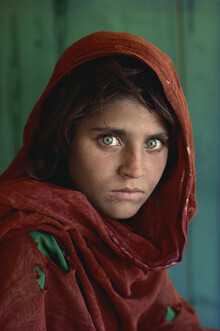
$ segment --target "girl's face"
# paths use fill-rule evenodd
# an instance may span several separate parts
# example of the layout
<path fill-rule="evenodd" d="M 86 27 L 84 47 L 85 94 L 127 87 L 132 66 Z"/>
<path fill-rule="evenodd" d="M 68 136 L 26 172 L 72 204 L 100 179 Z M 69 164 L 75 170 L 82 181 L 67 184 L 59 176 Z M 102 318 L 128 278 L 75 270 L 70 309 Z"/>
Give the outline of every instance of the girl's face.
<path fill-rule="evenodd" d="M 156 112 L 150 111 L 137 101 L 132 100 L 127 98 L 114 101 L 105 106 L 103 110 L 104 111 L 84 119 L 79 125 L 73 138 L 71 154 L 68 159 L 69 172 L 75 187 L 84 194 L 91 203 L 102 213 L 112 218 L 121 219 L 129 218 L 135 215 L 151 194 L 158 183 L 162 175 L 167 162 L 168 152 L 168 133 L 164 122 Z"/>

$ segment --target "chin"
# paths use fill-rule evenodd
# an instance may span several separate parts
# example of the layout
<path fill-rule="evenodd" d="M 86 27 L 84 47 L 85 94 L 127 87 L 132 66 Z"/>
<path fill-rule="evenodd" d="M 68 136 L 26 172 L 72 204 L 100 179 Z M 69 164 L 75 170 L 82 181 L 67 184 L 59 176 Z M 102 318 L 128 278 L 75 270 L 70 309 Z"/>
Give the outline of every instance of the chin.
<path fill-rule="evenodd" d="M 107 216 L 111 218 L 122 220 L 124 219 L 128 219 L 132 217 L 137 213 L 140 208 L 134 210 L 130 210 L 130 211 L 125 208 L 121 208 L 126 210 L 122 210 L 108 211 L 106 214 L 105 212 L 106 216 Z"/>
<path fill-rule="evenodd" d="M 128 219 L 136 215 L 139 210 L 143 205 L 146 201 L 147 200 L 137 202 L 125 201 L 110 201 L 112 200 L 102 203 L 97 203 L 97 205 L 93 199 L 93 201 L 89 200 L 92 204 L 101 214 L 113 219 L 120 219 L 118 220 Z"/>

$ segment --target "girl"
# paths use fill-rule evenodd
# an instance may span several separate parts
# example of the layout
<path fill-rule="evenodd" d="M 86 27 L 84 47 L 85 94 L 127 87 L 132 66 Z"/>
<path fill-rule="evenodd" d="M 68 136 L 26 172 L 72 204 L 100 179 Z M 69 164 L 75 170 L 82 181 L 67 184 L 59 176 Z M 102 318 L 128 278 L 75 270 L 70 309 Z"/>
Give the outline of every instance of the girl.
<path fill-rule="evenodd" d="M 194 155 L 191 125 L 186 102 L 178 79 L 170 59 L 153 45 L 139 37 L 130 34 L 113 32 L 98 32 L 83 38 L 68 48 L 57 64 L 47 87 L 39 101 L 34 108 L 25 127 L 23 147 L 9 168 L 0 178 L 1 221 L 0 226 L 1 248 L 1 300 L 0 324 L 2 330 L 111 330 L 201 330 L 198 318 L 192 307 L 179 296 L 168 277 L 166 269 L 181 261 L 182 255 L 186 242 L 186 235 L 188 224 L 196 212 Z"/>

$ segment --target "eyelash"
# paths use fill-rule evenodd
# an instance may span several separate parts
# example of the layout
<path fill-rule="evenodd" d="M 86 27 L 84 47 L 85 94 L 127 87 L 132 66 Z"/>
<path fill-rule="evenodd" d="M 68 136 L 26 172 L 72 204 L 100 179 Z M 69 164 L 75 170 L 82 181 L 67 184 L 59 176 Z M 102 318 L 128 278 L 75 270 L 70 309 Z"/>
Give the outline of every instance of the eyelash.
<path fill-rule="evenodd" d="M 114 136 L 114 135 L 109 134 L 105 134 L 98 137 L 98 141 L 102 141 L 100 142 L 105 146 L 103 147 L 109 148 L 113 148 L 121 145 L 119 138 Z M 156 149 L 154 148 L 149 148 L 151 147 L 147 146 L 147 149 L 152 152 L 159 152 L 162 148 L 163 146 L 167 145 L 167 139 L 164 139 L 160 137 L 154 136 L 152 137 L 150 137 L 146 143 L 146 146 L 151 140 L 154 141 L 158 141 L 160 142 L 162 146 Z M 118 142 L 118 144 L 114 145 L 106 144 L 104 141 L 105 138 L 112 138 L 117 140 Z M 156 144 L 155 148 L 156 146 L 157 146 Z"/>

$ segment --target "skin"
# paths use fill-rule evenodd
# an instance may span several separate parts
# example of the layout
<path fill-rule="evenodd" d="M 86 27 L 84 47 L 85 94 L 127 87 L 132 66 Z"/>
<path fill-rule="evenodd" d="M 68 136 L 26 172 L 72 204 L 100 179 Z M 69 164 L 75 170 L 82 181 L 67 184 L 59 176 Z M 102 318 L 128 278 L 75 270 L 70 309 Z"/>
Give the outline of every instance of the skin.
<path fill-rule="evenodd" d="M 154 111 L 150 111 L 144 106 L 137 101 L 125 98 L 111 102 L 105 106 L 102 112 L 82 120 L 77 129 L 72 142 L 72 150 L 68 160 L 68 164 L 70 175 L 76 189 L 82 192 L 96 209 L 108 217 L 119 219 L 126 219 L 135 215 L 140 208 L 146 201 L 153 191 L 161 178 L 167 162 L 168 152 L 168 134 L 166 126 L 163 119 Z"/>

